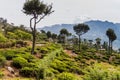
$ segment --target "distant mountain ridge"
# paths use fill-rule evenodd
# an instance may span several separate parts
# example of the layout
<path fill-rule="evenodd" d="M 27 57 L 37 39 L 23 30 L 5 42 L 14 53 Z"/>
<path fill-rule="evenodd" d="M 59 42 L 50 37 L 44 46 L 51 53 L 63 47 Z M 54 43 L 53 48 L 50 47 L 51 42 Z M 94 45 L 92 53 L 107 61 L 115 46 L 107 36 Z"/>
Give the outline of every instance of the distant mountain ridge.
<path fill-rule="evenodd" d="M 120 32 L 120 23 L 114 23 L 106 21 L 94 20 L 90 20 L 92 21 L 85 22 L 85 24 L 89 25 L 90 29 L 86 34 L 82 35 L 82 38 L 90 39 L 94 40 L 99 37 L 100 39 L 101 37 L 102 41 L 108 41 L 108 39 L 106 35 L 106 30 L 109 28 L 113 29 L 115 32 L 117 36 L 117 39 L 114 43 L 114 48 L 120 48 L 120 34 L 119 36 Z M 75 34 L 74 30 L 73 32 L 73 26 L 76 24 L 57 24 L 50 26 L 46 26 L 42 28 L 39 29 L 41 30 L 50 31 L 54 33 L 59 34 L 59 31 L 63 28 L 67 29 L 70 33 Z"/>

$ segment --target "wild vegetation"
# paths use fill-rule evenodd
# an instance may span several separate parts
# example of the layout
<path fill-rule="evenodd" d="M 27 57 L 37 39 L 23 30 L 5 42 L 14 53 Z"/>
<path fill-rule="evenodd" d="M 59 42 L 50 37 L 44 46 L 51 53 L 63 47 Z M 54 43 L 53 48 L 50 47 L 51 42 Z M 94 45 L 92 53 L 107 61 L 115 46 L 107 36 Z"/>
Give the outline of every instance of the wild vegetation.
<path fill-rule="evenodd" d="M 42 29 L 40 32 L 36 30 L 36 23 L 37 25 L 36 19 L 39 23 L 38 16 L 39 15 L 41 15 L 40 20 L 44 18 L 46 16 L 51 13 L 52 5 L 48 6 L 47 6 L 38 0 L 33 0 L 29 1 L 29 0 L 24 4 L 24 13 L 34 16 L 31 18 L 30 23 L 31 24 L 31 20 L 35 20 L 34 26 L 32 29 L 32 24 L 31 26 L 30 24 L 31 29 L 32 30 L 28 29 L 23 25 L 17 26 L 12 25 L 14 24 L 9 24 L 6 19 L 2 18 L 0 18 L 0 80 L 120 80 L 120 55 L 118 51 L 113 50 L 112 45 L 113 41 L 116 40 L 117 36 L 114 31 L 115 30 L 109 29 L 106 32 L 106 36 L 108 36 L 109 40 L 109 46 L 106 41 L 102 44 L 101 40 L 98 35 L 98 38 L 94 40 L 80 39 L 81 35 L 88 32 L 90 28 L 89 27 L 88 25 L 84 24 L 76 24 L 73 28 L 75 32 L 78 36 L 78 38 L 67 30 L 65 29 L 61 29 L 59 35 L 56 34 L 51 32 L 50 31 L 46 32 Z M 32 49 L 32 53 L 31 55 L 31 51 Z M 41 7 L 42 4 L 42 9 Z"/>

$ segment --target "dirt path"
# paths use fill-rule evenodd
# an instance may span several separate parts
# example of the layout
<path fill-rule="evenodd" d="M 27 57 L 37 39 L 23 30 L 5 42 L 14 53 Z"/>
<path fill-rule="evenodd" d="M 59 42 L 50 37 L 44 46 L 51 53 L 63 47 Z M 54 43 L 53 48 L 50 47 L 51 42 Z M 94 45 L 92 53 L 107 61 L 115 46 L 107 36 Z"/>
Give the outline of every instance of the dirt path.
<path fill-rule="evenodd" d="M 63 51 L 71 57 L 76 57 L 78 55 L 76 54 L 70 50 L 65 50 Z"/>

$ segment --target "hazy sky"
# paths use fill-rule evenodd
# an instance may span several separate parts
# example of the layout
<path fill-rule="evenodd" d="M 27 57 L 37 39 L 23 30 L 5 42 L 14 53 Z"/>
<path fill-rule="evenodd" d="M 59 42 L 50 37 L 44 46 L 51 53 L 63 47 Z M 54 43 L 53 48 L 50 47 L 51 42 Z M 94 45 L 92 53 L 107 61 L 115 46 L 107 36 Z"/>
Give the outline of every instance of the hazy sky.
<path fill-rule="evenodd" d="M 37 26 L 41 27 L 42 26 L 55 24 L 62 23 L 77 23 L 82 22 L 88 20 L 94 19 L 94 20 L 98 19 L 99 20 L 107 20 L 113 22 L 120 22 L 120 0 L 44 0 L 44 2 L 50 4 L 48 3 L 53 3 L 53 10 L 55 10 L 55 12 L 49 16 L 45 18 L 42 22 L 40 22 Z M 16 25 L 24 24 L 24 25 L 29 27 L 29 20 L 31 16 L 27 16 L 21 11 L 23 6 L 23 3 L 26 1 L 24 0 L 1 0 L 0 3 L 0 17 L 2 17 L 8 19 L 8 22 L 13 23 Z"/>

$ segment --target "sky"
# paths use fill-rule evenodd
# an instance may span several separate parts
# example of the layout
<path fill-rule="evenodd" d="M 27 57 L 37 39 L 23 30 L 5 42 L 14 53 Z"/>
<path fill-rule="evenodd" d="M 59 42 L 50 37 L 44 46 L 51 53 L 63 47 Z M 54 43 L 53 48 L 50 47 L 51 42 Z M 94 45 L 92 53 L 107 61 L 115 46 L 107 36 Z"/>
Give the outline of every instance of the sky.
<path fill-rule="evenodd" d="M 68 24 L 79 23 L 90 20 L 98 20 L 107 21 L 105 20 L 116 23 L 120 23 L 120 0 L 43 0 L 45 4 L 46 3 L 49 4 L 53 3 L 53 9 L 55 12 L 48 16 L 43 19 L 37 26 L 40 27 L 51 25 L 57 24 L 61 24 L 63 23 Z M 29 19 L 33 16 L 28 16 L 23 13 L 22 11 L 23 5 L 26 0 L 1 0 L 0 3 L 0 17 L 6 18 L 7 19 L 9 23 L 14 23 L 16 25 L 20 25 L 22 24 L 28 27 L 29 27 Z"/>

